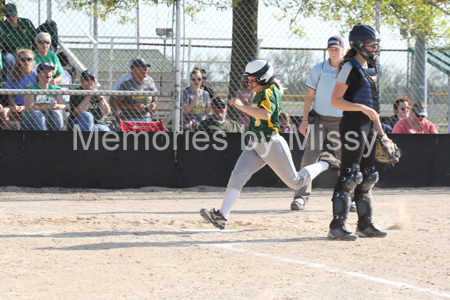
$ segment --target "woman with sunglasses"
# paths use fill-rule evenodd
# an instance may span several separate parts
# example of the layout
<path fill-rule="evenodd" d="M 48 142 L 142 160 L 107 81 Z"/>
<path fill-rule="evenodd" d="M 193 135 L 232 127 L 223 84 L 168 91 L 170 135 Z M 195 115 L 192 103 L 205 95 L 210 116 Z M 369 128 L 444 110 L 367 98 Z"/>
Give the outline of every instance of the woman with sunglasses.
<path fill-rule="evenodd" d="M 52 130 L 59 131 L 63 130 L 64 123 L 63 112 L 66 107 L 63 101 L 62 95 L 25 95 L 24 99 L 25 107 L 24 117 L 21 125 L 21 129 L 28 130 Z M 37 82 L 29 86 L 27 89 L 40 90 L 60 90 L 60 88 L 51 84 L 52 76 L 54 68 L 48 63 L 41 63 L 36 67 L 37 77 Z"/>
<path fill-rule="evenodd" d="M 266 165 L 269 165 L 285 184 L 291 188 L 297 190 L 311 181 L 322 172 L 328 169 L 338 170 L 340 162 L 330 154 L 325 152 L 320 157 L 318 162 L 304 168 L 298 172 L 293 163 L 291 154 L 288 144 L 280 134 L 280 119 L 282 88 L 281 83 L 275 79 L 274 68 L 267 60 L 255 60 L 248 63 L 243 76 L 246 80 L 249 87 L 256 94 L 251 106 L 247 106 L 239 99 L 235 97 L 229 100 L 229 104 L 251 116 L 250 126 L 246 129 L 250 136 L 250 141 L 241 154 L 230 177 L 221 208 L 217 210 L 213 209 L 209 210 L 204 208 L 200 210 L 200 215 L 208 222 L 220 229 L 225 228 L 230 211 L 239 198 L 242 188 L 254 173 Z"/>
<path fill-rule="evenodd" d="M 410 101 L 407 96 L 402 97 L 404 98 L 400 98 L 396 99 L 393 105 L 394 111 L 394 115 L 390 117 L 390 119 L 384 124 L 383 129 L 385 133 L 391 133 L 393 128 L 399 120 L 408 117 L 410 114 L 411 107 L 412 105 Z"/>
<path fill-rule="evenodd" d="M 17 59 L 16 60 L 9 75 L 5 85 L 5 89 L 25 89 L 36 82 L 37 74 L 33 69 L 34 65 L 33 63 L 34 55 L 32 51 L 28 49 L 19 49 L 16 54 Z M 24 101 L 24 95 L 8 95 L 8 102 L 9 106 L 5 107 L 1 114 L 1 122 L 3 130 L 8 130 L 12 129 L 11 118 L 17 119 L 21 119 L 25 110 Z"/>
<path fill-rule="evenodd" d="M 296 126 L 293 124 L 292 123 L 289 115 L 285 112 L 280 112 L 280 133 L 295 133 L 296 131 Z M 316 160 L 317 162 L 317 159 Z"/>
<path fill-rule="evenodd" d="M 427 108 L 425 103 L 420 101 L 413 104 L 412 111 L 408 117 L 402 119 L 398 121 L 392 131 L 392 133 L 411 134 L 439 134 L 434 124 L 430 121 L 426 119 L 427 115 Z"/>
<path fill-rule="evenodd" d="M 108 115 L 111 110 L 104 96 L 89 96 L 77 95 L 75 96 L 71 96 L 70 101 L 70 112 L 68 130 L 73 130 L 76 124 L 78 125 L 81 131 L 90 131 L 94 130 L 103 131 L 110 131 L 103 118 Z M 81 73 L 81 87 L 75 89 L 78 90 L 98 90 L 93 88 L 97 81 L 94 72 L 90 70 L 86 70 Z"/>
<path fill-rule="evenodd" d="M 51 35 L 46 32 L 42 32 L 36 35 L 35 42 L 37 50 L 34 51 L 35 55 L 34 63 L 37 65 L 45 62 L 51 64 L 54 68 L 53 74 L 53 78 L 49 84 L 55 85 L 61 82 L 62 78 L 63 78 L 62 74 L 64 70 L 57 55 L 50 51 L 51 41 Z"/>
<path fill-rule="evenodd" d="M 375 167 L 375 147 L 369 147 L 367 141 L 374 141 L 375 135 L 383 136 L 384 134 L 379 117 L 380 107 L 380 88 L 381 68 L 378 61 L 380 39 L 376 30 L 369 26 L 358 24 L 352 28 L 349 37 L 351 48 L 346 54 L 338 67 L 337 81 L 331 97 L 331 105 L 343 111 L 343 116 L 339 125 L 340 142 L 342 150 L 340 176 L 336 184 L 332 197 L 333 207 L 333 217 L 328 235 L 329 239 L 350 240 L 356 240 L 358 236 L 373 237 L 384 237 L 388 234 L 380 229 L 372 222 L 372 189 L 378 180 L 379 175 Z M 352 192 L 354 195 L 354 200 L 357 208 L 358 222 L 356 235 L 345 225 L 349 213 Z"/>
<path fill-rule="evenodd" d="M 190 74 L 190 87 L 184 90 L 183 91 L 183 108 L 185 115 L 184 119 L 187 124 L 194 121 L 197 123 L 201 122 L 206 116 L 210 113 L 211 109 L 210 105 L 211 101 L 209 94 L 205 91 L 201 89 L 202 79 L 202 75 L 201 70 L 197 66 Z"/>

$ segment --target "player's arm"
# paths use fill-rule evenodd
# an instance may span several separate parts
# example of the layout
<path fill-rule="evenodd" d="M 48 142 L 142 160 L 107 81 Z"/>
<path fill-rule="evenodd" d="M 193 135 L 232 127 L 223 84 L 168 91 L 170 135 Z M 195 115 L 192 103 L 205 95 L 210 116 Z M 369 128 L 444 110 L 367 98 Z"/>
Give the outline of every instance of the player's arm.
<path fill-rule="evenodd" d="M 308 91 L 307 91 L 303 109 L 303 116 L 301 125 L 299 129 L 300 133 L 306 136 L 306 131 L 308 130 L 309 126 L 308 118 L 310 109 L 315 95 L 315 90 L 311 88 L 308 88 Z"/>
<path fill-rule="evenodd" d="M 339 109 L 343 111 L 360 111 L 367 115 L 371 121 L 375 121 L 379 117 L 377 112 L 373 109 L 367 106 L 360 104 L 351 102 L 344 99 L 343 97 L 348 88 L 347 84 L 341 82 L 337 82 L 332 94 L 331 101 L 331 106 L 335 108 Z"/>
<path fill-rule="evenodd" d="M 242 111 L 255 118 L 263 120 L 269 120 L 271 117 L 271 112 L 266 109 L 267 108 L 257 107 L 253 107 L 245 105 L 241 100 L 236 98 L 237 97 L 233 97 L 233 98 L 229 100 L 229 104 L 236 107 L 238 109 Z"/>

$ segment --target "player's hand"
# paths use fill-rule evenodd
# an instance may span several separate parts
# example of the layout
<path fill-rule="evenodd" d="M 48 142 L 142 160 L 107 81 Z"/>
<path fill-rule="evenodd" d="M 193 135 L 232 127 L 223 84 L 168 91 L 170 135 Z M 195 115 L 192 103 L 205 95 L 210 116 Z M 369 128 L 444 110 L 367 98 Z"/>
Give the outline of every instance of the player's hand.
<path fill-rule="evenodd" d="M 235 97 L 234 97 L 230 99 L 228 103 L 230 103 L 228 104 L 234 106 L 239 109 L 240 107 L 244 106 L 244 103 L 239 99 Z"/>
<path fill-rule="evenodd" d="M 370 120 L 374 121 L 378 119 L 378 113 L 373 109 L 369 107 L 365 106 L 363 106 L 362 112 L 368 116 Z"/>
<path fill-rule="evenodd" d="M 309 133 L 309 122 L 307 120 L 303 120 L 299 128 L 299 132 L 306 137 L 307 133 L 308 131 Z"/>

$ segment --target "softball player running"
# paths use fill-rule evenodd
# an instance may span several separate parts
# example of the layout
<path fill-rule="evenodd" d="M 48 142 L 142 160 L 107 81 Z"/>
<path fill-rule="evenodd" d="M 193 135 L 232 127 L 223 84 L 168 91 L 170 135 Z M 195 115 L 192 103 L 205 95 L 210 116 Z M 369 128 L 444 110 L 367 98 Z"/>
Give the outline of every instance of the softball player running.
<path fill-rule="evenodd" d="M 281 109 L 281 85 L 274 78 L 274 70 L 271 64 L 265 60 L 254 60 L 247 64 L 243 77 L 246 81 L 249 88 L 256 93 L 251 106 L 244 105 L 242 100 L 235 98 L 230 99 L 229 104 L 234 106 L 251 117 L 248 129 L 251 139 L 238 160 L 229 180 L 222 204 L 219 210 L 200 209 L 200 213 L 203 218 L 218 228 L 225 229 L 228 216 L 233 206 L 239 198 L 242 188 L 254 173 L 268 164 L 287 186 L 296 190 L 309 183 L 318 175 L 325 170 L 339 170 L 340 162 L 330 154 L 325 152 L 319 157 L 319 161 L 297 172 L 294 166 L 288 144 L 279 134 L 279 116 Z"/>
<path fill-rule="evenodd" d="M 372 237 L 384 237 L 388 234 L 380 230 L 372 221 L 372 189 L 379 177 L 375 167 L 375 149 L 367 147 L 366 141 L 372 141 L 375 134 L 383 137 L 384 134 L 379 117 L 380 107 L 380 86 L 381 68 L 378 61 L 380 39 L 378 33 L 370 26 L 358 24 L 354 26 L 350 33 L 349 38 L 351 48 L 344 57 L 338 68 L 338 78 L 331 99 L 331 105 L 344 111 L 340 124 L 339 129 L 342 146 L 342 162 L 339 179 L 335 187 L 332 199 L 333 205 L 333 217 L 328 235 L 329 239 L 356 240 L 358 236 L 354 234 L 345 225 L 351 202 L 350 194 L 354 191 L 354 199 L 356 203 L 358 218 L 356 233 L 361 236 Z"/>

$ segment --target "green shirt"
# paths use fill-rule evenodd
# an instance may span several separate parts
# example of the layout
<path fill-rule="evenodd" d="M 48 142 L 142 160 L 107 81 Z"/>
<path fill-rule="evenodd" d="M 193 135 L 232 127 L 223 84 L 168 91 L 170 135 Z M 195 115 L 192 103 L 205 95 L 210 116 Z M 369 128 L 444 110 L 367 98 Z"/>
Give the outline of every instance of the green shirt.
<path fill-rule="evenodd" d="M 5 20 L 0 25 L 0 27 L 2 38 L 1 42 L 2 46 L 1 47 L 7 52 L 15 54 L 18 48 L 31 49 L 35 39 L 37 33 L 36 29 L 33 24 L 29 19 L 23 18 L 18 18 L 18 28 L 13 27 L 9 22 Z"/>
<path fill-rule="evenodd" d="M 282 107 L 281 104 L 282 95 L 276 85 L 272 84 L 270 87 L 256 94 L 254 98 L 252 103 L 252 107 L 263 108 L 270 112 L 271 116 L 269 120 L 263 120 L 255 118 L 251 116 L 250 122 L 249 126 L 247 130 L 255 133 L 259 142 L 263 136 L 265 141 L 269 141 L 272 135 L 279 133 L 279 115 Z"/>
<path fill-rule="evenodd" d="M 56 95 L 34 95 L 35 99 L 34 104 L 36 106 L 45 106 L 50 104 L 56 101 Z M 42 89 L 39 85 L 39 83 L 35 83 L 27 87 L 27 89 L 31 89 L 42 90 Z M 60 90 L 60 88 L 51 84 L 49 84 L 47 90 Z M 31 114 L 27 111 L 25 111 L 24 116 L 25 117 Z"/>
<path fill-rule="evenodd" d="M 40 56 L 37 51 L 34 51 L 35 56 L 34 61 L 34 67 L 35 71 L 38 64 L 46 62 L 50 64 L 55 68 L 53 71 L 53 77 L 54 77 L 58 76 L 64 72 L 64 70 L 61 64 L 59 59 L 56 54 L 50 51 L 48 51 L 46 56 L 44 57 Z"/>
<path fill-rule="evenodd" d="M 93 96 L 90 101 L 87 111 L 88 112 L 92 114 L 94 118 L 95 124 L 99 124 L 106 125 L 106 124 L 103 117 L 101 113 L 100 104 L 100 100 L 98 96 Z M 68 121 L 69 123 L 77 116 L 73 113 L 78 104 L 79 106 L 86 96 L 82 95 L 76 95 L 70 97 L 70 115 Z M 76 88 L 76 90 L 83 90 L 83 87 L 78 87 L 80 88 Z"/>

